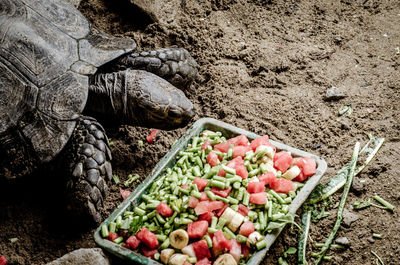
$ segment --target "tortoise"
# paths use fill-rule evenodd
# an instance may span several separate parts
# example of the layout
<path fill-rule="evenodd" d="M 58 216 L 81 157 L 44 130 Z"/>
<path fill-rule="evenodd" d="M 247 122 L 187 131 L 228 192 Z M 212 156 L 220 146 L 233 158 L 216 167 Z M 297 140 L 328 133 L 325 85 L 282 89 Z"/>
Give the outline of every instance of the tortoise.
<path fill-rule="evenodd" d="M 0 179 L 19 179 L 41 168 L 53 165 L 57 162 L 57 177 L 64 177 L 66 185 L 65 189 L 69 203 L 68 208 L 79 216 L 86 216 L 98 223 L 101 221 L 100 211 L 108 191 L 107 183 L 112 177 L 111 154 L 108 139 L 102 125 L 93 117 L 116 126 L 123 124 L 170 130 L 185 126 L 194 115 L 194 106 L 181 89 L 187 86 L 196 78 L 198 65 L 186 49 L 172 47 L 148 51 L 136 51 L 136 43 L 133 39 L 115 37 L 98 30 L 73 6 L 64 0 L 0 0 Z"/>

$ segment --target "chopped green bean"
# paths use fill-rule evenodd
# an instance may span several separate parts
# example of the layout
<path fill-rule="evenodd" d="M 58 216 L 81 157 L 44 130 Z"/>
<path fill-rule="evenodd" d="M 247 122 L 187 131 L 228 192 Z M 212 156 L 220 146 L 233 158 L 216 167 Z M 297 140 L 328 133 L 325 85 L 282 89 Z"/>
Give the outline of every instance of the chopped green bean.
<path fill-rule="evenodd" d="M 134 212 L 138 215 L 140 216 L 144 216 L 146 213 L 146 211 L 137 207 L 135 207 Z"/>
<path fill-rule="evenodd" d="M 170 243 L 170 241 L 168 237 L 160 246 L 160 249 L 165 249 L 169 247 Z"/>
<path fill-rule="evenodd" d="M 213 216 L 211 220 L 211 228 L 216 228 L 217 222 L 218 222 L 218 218 L 214 216 Z"/>
<path fill-rule="evenodd" d="M 206 240 L 208 247 L 208 248 L 212 248 L 213 244 L 212 243 L 211 237 L 207 234 L 204 236 L 202 237 Z"/>
<path fill-rule="evenodd" d="M 218 230 L 222 230 L 222 229 L 225 225 L 227 221 L 227 220 L 221 217 L 220 217 L 217 224 L 215 228 Z"/>
<path fill-rule="evenodd" d="M 227 227 L 224 227 L 223 230 L 223 232 L 228 239 L 236 239 L 236 235 Z"/>
<path fill-rule="evenodd" d="M 246 243 L 247 241 L 247 237 L 239 234 L 239 235 L 236 236 L 236 240 L 240 243 Z"/>
<path fill-rule="evenodd" d="M 212 191 L 208 190 L 207 189 L 206 194 L 212 201 L 215 201 L 216 200 L 216 196 Z"/>
<path fill-rule="evenodd" d="M 223 182 L 212 179 L 209 183 L 210 183 L 211 186 L 216 187 L 222 189 L 226 188 L 225 187 L 225 183 Z"/>
<path fill-rule="evenodd" d="M 243 205 L 248 206 L 249 204 L 250 194 L 246 191 L 244 192 L 243 201 Z"/>
<path fill-rule="evenodd" d="M 257 250 L 260 250 L 266 247 L 266 241 L 264 240 L 262 240 L 258 242 L 257 241 L 256 246 Z"/>
<path fill-rule="evenodd" d="M 107 225 L 103 224 L 105 225 L 102 225 L 101 230 L 102 237 L 105 238 L 109 236 L 109 231 Z"/>

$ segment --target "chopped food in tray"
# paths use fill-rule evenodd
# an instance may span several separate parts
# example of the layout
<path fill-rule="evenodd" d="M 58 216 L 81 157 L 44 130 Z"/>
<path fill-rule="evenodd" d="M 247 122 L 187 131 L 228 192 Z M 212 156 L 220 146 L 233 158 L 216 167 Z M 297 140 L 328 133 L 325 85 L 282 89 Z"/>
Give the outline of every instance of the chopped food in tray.
<path fill-rule="evenodd" d="M 185 150 L 179 153 L 174 167 L 170 168 L 152 184 L 147 194 L 143 195 L 141 203 L 117 217 L 115 221 L 101 227 L 102 236 L 115 243 L 163 263 L 172 265 L 209 264 L 225 264 L 230 265 L 245 264 L 255 251 L 266 248 L 264 236 L 271 231 L 282 227 L 288 223 L 293 223 L 294 215 L 289 212 L 289 206 L 306 179 L 316 173 L 316 163 L 312 158 L 302 157 L 293 158 L 290 152 L 277 150 L 269 141 L 268 136 L 259 137 L 250 142 L 244 134 L 227 140 L 221 133 L 206 130 L 198 137 L 193 137 Z"/>

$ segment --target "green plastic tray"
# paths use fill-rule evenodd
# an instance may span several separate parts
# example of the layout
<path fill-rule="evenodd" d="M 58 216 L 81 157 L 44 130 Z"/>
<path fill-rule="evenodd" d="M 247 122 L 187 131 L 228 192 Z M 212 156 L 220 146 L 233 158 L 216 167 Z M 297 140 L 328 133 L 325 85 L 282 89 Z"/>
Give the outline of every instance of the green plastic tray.
<path fill-rule="evenodd" d="M 260 136 L 258 135 L 217 120 L 210 118 L 202 118 L 193 124 L 193 126 L 187 131 L 161 160 L 147 178 L 137 187 L 135 191 L 131 193 L 129 197 L 122 202 L 117 208 L 96 230 L 94 234 L 95 242 L 101 247 L 107 251 L 125 260 L 141 264 L 160 265 L 161 263 L 146 257 L 102 238 L 100 232 L 101 226 L 105 224 L 107 225 L 132 206 L 136 206 L 140 203 L 142 194 L 146 194 L 151 184 L 168 168 L 172 168 L 176 161 L 177 154 L 185 148 L 192 137 L 197 136 L 204 130 L 208 130 L 221 131 L 224 136 L 228 138 L 241 134 L 246 135 L 251 140 Z M 316 174 L 309 178 L 304 186 L 297 195 L 290 205 L 290 212 L 295 213 L 304 202 L 314 188 L 318 183 L 326 170 L 327 166 L 326 162 L 319 157 L 304 151 L 299 150 L 281 143 L 269 140 L 278 150 L 283 150 L 290 151 L 293 156 L 298 156 L 309 157 L 315 159 L 317 166 Z M 267 247 L 255 253 L 247 264 L 255 265 L 261 263 L 267 252 L 282 230 L 278 229 L 271 233 L 266 235 L 265 239 L 267 243 Z"/>

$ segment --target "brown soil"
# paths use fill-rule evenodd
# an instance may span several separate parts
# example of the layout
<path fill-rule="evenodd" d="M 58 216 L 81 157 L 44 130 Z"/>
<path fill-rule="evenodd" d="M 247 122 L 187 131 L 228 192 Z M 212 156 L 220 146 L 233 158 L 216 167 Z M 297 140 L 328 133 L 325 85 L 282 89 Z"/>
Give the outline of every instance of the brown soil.
<path fill-rule="evenodd" d="M 359 219 L 348 228 L 342 227 L 337 236 L 346 236 L 352 243 L 348 250 L 328 252 L 334 258 L 325 264 L 375 264 L 375 258 L 370 251 L 376 252 L 386 264 L 400 264 L 400 227 L 399 223 L 400 193 L 399 163 L 400 153 L 400 68 L 400 1 L 256 1 L 236 0 L 182 1 L 182 9 L 175 26 L 163 27 L 154 22 L 127 1 L 85 0 L 79 8 L 95 25 L 114 35 L 134 37 L 140 49 L 149 49 L 175 45 L 187 48 L 200 65 L 200 79 L 184 92 L 196 105 L 196 118 L 213 117 L 260 134 L 268 134 L 273 139 L 316 154 L 327 160 L 328 168 L 324 180 L 330 177 L 348 161 L 355 141 L 367 142 L 367 133 L 386 138 L 385 144 L 374 160 L 359 177 L 365 182 L 361 193 L 350 192 L 347 208 L 358 199 L 378 194 L 396 206 L 394 213 L 372 207 L 358 212 Z M 16 264 L 43 264 L 79 247 L 95 247 L 92 235 L 94 230 L 69 228 L 68 218 L 60 215 L 58 188 L 53 181 L 56 176 L 45 176 L 41 174 L 17 183 L 2 183 L 0 198 L 0 253 Z M 148 133 L 148 129 L 125 126 L 108 132 L 113 142 L 113 168 L 123 181 L 129 173 L 137 173 L 145 177 L 167 151 L 174 140 L 180 137 L 187 128 L 169 132 L 159 132 L 155 144 L 139 147 L 138 140 L 143 140 Z M 286 248 L 296 245 L 296 229 L 285 229 L 272 248 L 265 262 L 275 264 Z M 321 242 L 328 234 L 334 222 L 335 209 L 330 209 L 331 216 L 311 227 L 312 242 Z M 123 186 L 110 183 L 111 194 L 107 199 L 104 218 L 122 201 L 118 189 Z M 348 98 L 328 102 L 323 100 L 325 90 L 334 86 L 346 94 Z M 344 104 L 352 104 L 354 111 L 350 117 L 338 116 L 337 111 Z M 384 237 L 371 243 L 366 239 L 374 233 L 380 233 Z M 289 264 L 296 264 L 295 257 L 289 257 Z M 10 243 L 9 238 L 18 238 L 18 242 Z M 308 253 L 318 250 L 309 246 Z M 336 195 L 335 202 L 341 199 Z"/>

